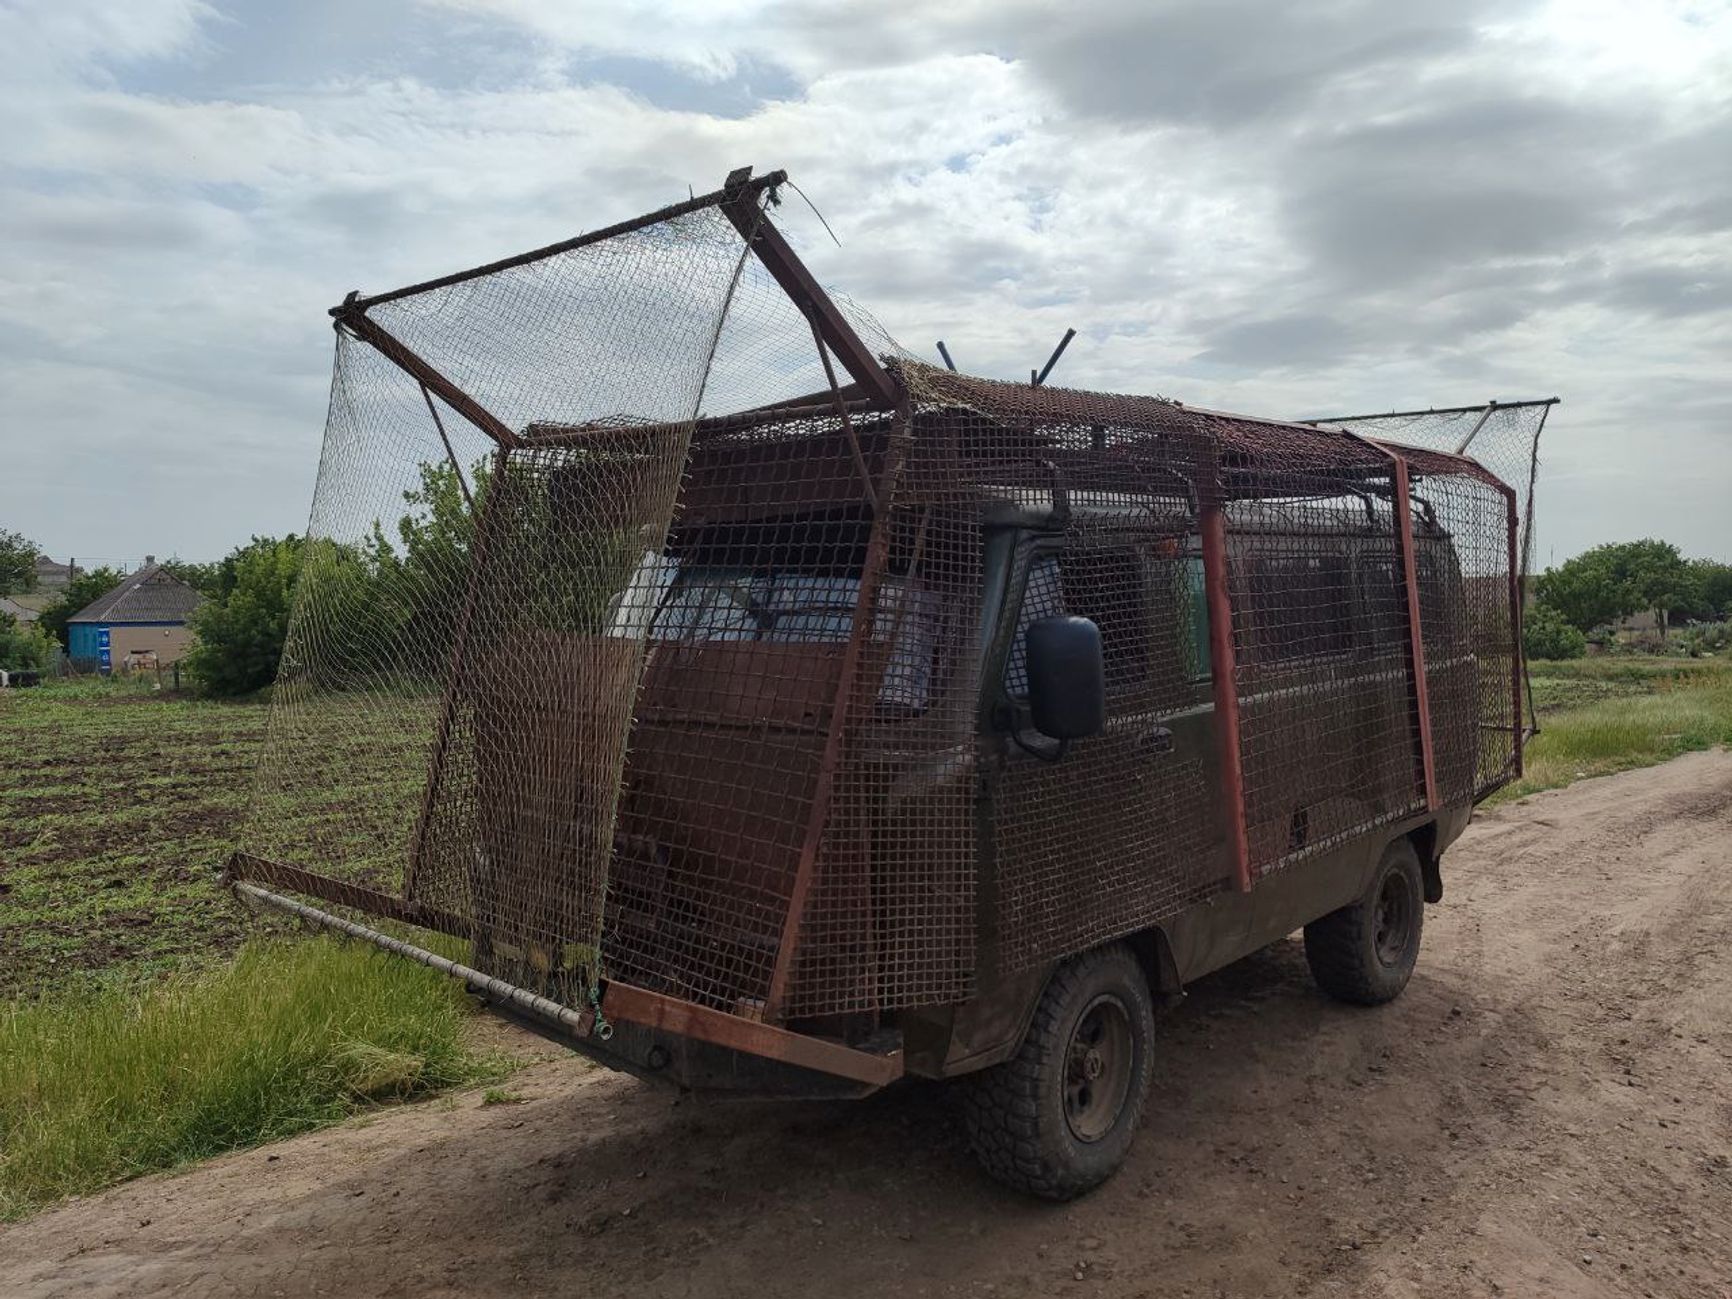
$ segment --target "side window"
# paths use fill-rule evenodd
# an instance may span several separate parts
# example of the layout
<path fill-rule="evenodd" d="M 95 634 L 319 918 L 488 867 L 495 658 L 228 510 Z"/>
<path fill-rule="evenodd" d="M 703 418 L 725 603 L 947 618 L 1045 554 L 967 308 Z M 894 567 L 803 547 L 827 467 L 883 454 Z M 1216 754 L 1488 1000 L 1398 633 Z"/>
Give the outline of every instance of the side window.
<path fill-rule="evenodd" d="M 1249 593 L 1251 636 L 1250 661 L 1269 664 L 1350 651 L 1352 644 L 1352 614 L 1347 559 L 1343 553 L 1315 554 L 1263 554 L 1253 560 Z"/>
<path fill-rule="evenodd" d="M 1065 612 L 1093 620 L 1101 632 L 1106 683 L 1109 693 L 1135 688 L 1150 679 L 1152 642 L 1143 566 L 1136 551 L 1125 549 L 1097 550 L 1078 549 L 1065 551 L 1059 560 L 1066 600 Z"/>
<path fill-rule="evenodd" d="M 1041 618 L 1066 614 L 1059 562 L 1054 556 L 1047 555 L 1036 558 L 1029 567 L 1025 590 L 1006 663 L 1004 685 L 1007 694 L 1019 698 L 1025 696 L 1028 689 L 1025 633 L 1031 624 Z"/>
<path fill-rule="evenodd" d="M 1175 603 L 1181 627 L 1179 642 L 1186 677 L 1193 682 L 1206 681 L 1212 678 L 1209 638 L 1209 620 L 1205 588 L 1203 562 L 1200 556 L 1186 556 L 1174 567 Z"/>

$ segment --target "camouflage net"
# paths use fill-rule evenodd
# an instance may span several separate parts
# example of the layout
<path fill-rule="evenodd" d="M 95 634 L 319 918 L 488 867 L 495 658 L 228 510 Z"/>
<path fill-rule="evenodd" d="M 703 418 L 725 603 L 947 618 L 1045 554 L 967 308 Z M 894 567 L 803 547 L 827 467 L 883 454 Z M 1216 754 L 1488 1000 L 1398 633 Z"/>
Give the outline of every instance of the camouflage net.
<path fill-rule="evenodd" d="M 697 202 L 607 235 L 349 306 L 340 320 L 330 412 L 302 574 L 237 868 L 245 877 L 459 936 L 479 969 L 578 1008 L 614 979 L 757 1020 L 874 1024 L 887 1011 L 966 999 L 986 981 L 1126 933 L 1398 819 L 1472 801 L 1511 777 L 1519 755 L 1510 493 L 1479 463 L 1322 429 L 1214 414 L 1166 401 L 979 380 L 914 363 L 857 310 L 845 313 L 887 370 L 891 399 L 878 399 L 819 353 L 813 316 L 748 252 L 737 212 Z M 1023 636 L 1032 621 L 1057 613 L 1084 614 L 1101 628 L 1109 702 L 1104 732 L 1062 747 L 1033 729 Z M 1232 688 L 1214 680 L 1208 588 L 1213 565 L 1231 609 Z M 1243 771 L 1243 814 L 1226 794 L 1227 746 Z M 1236 734 L 1215 722 L 1224 700 L 1239 711 Z"/>

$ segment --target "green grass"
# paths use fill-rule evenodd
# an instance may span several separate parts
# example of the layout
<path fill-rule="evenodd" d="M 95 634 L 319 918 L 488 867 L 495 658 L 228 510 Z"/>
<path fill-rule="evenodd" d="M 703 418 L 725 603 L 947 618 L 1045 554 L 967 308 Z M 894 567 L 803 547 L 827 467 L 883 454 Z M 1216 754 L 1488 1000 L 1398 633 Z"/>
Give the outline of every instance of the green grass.
<path fill-rule="evenodd" d="M 1527 746 L 1524 777 L 1494 796 L 1493 802 L 1505 801 L 1581 779 L 1654 764 L 1689 751 L 1732 743 L 1732 661 L 1718 660 L 1608 657 L 1531 664 L 1534 703 L 1539 713 L 1540 734 Z"/>
<path fill-rule="evenodd" d="M 219 702 L 153 692 L 148 683 L 87 680 L 0 693 L 0 996 L 79 988 L 101 980 L 127 981 L 226 957 L 249 931 L 241 911 L 217 893 L 213 880 L 246 806 L 254 760 L 269 710 L 258 701 Z"/>
<path fill-rule="evenodd" d="M 448 1086 L 503 1074 L 507 1061 L 474 1055 L 464 1044 L 468 1007 L 460 989 L 440 975 L 362 947 L 329 939 L 252 940 L 224 967 L 163 979 L 144 991 L 113 986 L 69 998 L 15 1002 L 0 1011 L 0 1219 L 17 1217 L 64 1196 L 84 1193 L 119 1180 L 316 1128 L 381 1102 L 415 1098 Z"/>

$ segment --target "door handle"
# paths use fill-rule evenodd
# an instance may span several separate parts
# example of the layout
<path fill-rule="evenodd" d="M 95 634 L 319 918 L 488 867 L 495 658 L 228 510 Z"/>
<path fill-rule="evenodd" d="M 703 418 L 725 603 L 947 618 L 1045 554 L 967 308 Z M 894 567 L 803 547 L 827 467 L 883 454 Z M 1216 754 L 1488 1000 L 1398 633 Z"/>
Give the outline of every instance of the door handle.
<path fill-rule="evenodd" d="M 1156 755 L 1173 752 L 1174 742 L 1172 730 L 1166 727 L 1156 727 L 1145 733 L 1141 741 L 1141 746 L 1145 752 Z"/>

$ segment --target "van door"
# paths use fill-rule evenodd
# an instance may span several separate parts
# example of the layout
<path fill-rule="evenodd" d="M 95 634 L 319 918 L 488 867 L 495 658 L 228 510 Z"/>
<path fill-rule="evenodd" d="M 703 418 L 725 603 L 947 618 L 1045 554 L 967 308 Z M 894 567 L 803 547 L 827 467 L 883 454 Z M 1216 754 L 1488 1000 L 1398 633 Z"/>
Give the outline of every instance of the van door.
<path fill-rule="evenodd" d="M 1173 536 L 1092 533 L 1026 539 L 1019 548 L 989 674 L 989 726 L 984 764 L 986 858 L 983 883 L 983 965 L 1006 973 L 1087 948 L 1152 923 L 1218 888 L 1225 867 L 1218 802 L 1211 779 L 1215 761 L 1200 560 Z M 1035 619 L 1060 614 L 1087 616 L 1101 628 L 1106 671 L 1107 719 L 1103 733 L 1063 747 L 1032 729 L 1028 708 L 1024 632 Z"/>

